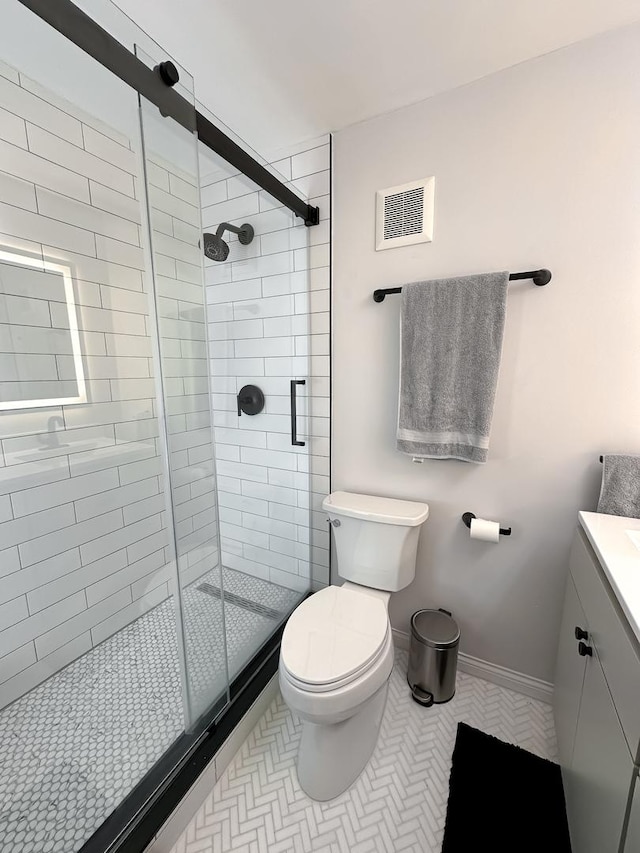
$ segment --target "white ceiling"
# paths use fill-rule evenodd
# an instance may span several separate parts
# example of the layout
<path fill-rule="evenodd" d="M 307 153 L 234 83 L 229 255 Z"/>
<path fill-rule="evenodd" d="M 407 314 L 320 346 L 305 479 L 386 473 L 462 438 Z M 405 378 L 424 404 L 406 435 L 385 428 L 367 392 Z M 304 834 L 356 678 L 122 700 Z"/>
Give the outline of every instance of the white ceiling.
<path fill-rule="evenodd" d="M 640 19 L 640 0 L 430 0 L 192 0 L 117 0 L 118 5 L 196 77 L 196 97 L 259 152 L 267 154 L 289 145 L 414 102 L 571 43 Z"/>

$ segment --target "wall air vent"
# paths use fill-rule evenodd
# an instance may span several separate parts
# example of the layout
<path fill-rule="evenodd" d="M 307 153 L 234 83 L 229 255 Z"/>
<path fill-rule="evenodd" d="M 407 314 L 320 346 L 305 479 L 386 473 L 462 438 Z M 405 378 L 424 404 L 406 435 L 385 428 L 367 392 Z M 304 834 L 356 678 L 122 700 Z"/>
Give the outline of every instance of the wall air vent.
<path fill-rule="evenodd" d="M 432 241 L 433 235 L 434 201 L 434 190 L 435 178 L 432 176 L 424 179 L 378 191 L 376 195 L 376 250 L 385 249 Z"/>

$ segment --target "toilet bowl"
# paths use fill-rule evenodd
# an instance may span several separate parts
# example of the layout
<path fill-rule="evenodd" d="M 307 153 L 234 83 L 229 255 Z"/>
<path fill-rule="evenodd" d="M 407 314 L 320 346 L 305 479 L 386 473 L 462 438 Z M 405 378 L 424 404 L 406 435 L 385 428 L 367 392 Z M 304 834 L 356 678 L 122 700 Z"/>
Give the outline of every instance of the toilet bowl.
<path fill-rule="evenodd" d="M 336 797 L 350 786 L 361 773 L 375 747 L 386 701 L 387 687 L 393 664 L 393 642 L 385 602 L 345 583 L 342 587 L 330 586 L 310 597 L 297 608 L 286 626 L 282 641 L 279 671 L 281 693 L 288 706 L 303 722 L 297 769 L 301 788 L 315 800 L 327 800 Z"/>
<path fill-rule="evenodd" d="M 391 591 L 402 588 L 413 580 L 419 529 L 428 516 L 428 506 L 424 504 L 339 492 L 329 496 L 323 503 L 333 527 L 340 575 L 349 579 L 341 586 L 326 587 L 303 601 L 290 616 L 282 637 L 278 678 L 282 695 L 289 708 L 303 721 L 297 766 L 298 778 L 303 790 L 314 799 L 323 801 L 337 797 L 355 781 L 366 766 L 375 748 L 384 712 L 394 653 L 388 607 Z M 375 586 L 363 585 L 367 577 L 375 581 Z"/>

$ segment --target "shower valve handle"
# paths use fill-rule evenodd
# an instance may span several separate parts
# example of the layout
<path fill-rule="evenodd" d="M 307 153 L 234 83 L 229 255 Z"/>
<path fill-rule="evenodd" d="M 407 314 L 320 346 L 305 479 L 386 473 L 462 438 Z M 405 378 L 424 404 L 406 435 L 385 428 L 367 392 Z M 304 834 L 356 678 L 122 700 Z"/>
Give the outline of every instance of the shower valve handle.
<path fill-rule="evenodd" d="M 244 413 L 248 415 L 254 415 L 258 414 L 264 409 L 265 401 L 264 395 L 260 388 L 254 385 L 246 385 L 237 393 L 237 413 L 239 417 Z"/>

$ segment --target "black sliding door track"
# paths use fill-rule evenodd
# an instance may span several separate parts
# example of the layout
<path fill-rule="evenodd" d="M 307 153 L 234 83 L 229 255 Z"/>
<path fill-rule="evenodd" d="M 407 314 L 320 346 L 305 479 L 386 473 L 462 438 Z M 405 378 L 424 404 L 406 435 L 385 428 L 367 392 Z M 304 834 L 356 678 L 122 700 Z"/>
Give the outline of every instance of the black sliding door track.
<path fill-rule="evenodd" d="M 147 66 L 70 0 L 20 0 L 20 2 L 158 108 L 163 116 L 170 117 L 191 132 L 196 132 L 199 140 L 301 218 L 309 226 L 319 224 L 319 208 L 308 204 L 198 111 L 185 99 L 165 83 L 157 72 Z"/>

